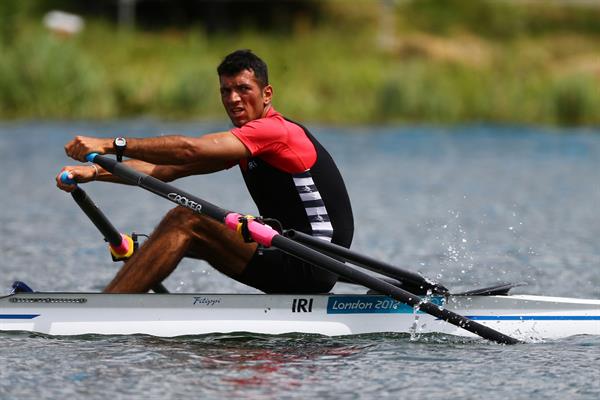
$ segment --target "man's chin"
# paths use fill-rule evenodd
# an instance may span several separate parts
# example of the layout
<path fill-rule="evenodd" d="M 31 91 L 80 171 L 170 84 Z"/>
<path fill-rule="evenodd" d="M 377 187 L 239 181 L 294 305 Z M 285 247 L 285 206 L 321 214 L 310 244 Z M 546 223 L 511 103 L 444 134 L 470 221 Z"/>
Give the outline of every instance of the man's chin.
<path fill-rule="evenodd" d="M 235 127 L 240 127 L 246 124 L 249 121 L 245 118 L 241 119 L 239 118 L 231 118 L 230 116 L 230 119 L 232 123 Z"/>

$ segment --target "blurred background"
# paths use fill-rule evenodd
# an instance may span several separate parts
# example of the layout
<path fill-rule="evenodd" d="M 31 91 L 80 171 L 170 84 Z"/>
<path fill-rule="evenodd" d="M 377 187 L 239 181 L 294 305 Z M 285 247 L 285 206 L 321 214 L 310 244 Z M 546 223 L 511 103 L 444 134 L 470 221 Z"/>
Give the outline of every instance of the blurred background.
<path fill-rule="evenodd" d="M 267 61 L 276 93 L 276 107 L 290 117 L 306 121 L 340 124 L 371 124 L 405 122 L 461 123 L 469 121 L 555 125 L 597 125 L 600 121 L 600 1 L 592 0 L 365 0 L 361 1 L 321 0 L 258 1 L 254 0 L 95 0 L 1 0 L 0 5 L 0 119 L 110 119 L 152 115 L 162 119 L 209 120 L 225 118 L 219 100 L 215 68 L 225 54 L 239 48 L 250 48 Z"/>

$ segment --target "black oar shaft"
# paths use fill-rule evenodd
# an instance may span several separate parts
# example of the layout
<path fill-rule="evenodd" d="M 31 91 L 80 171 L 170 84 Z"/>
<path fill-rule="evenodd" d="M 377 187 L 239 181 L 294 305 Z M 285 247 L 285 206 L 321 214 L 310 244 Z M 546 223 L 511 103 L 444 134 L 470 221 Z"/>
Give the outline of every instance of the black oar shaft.
<path fill-rule="evenodd" d="M 356 252 L 346 248 L 295 230 L 286 230 L 284 235 L 293 240 L 307 245 L 314 248 L 342 258 L 354 264 L 377 273 L 408 283 L 426 290 L 431 290 L 433 293 L 444 294 L 448 293 L 448 289 L 439 284 L 427 281 L 424 277 L 417 273 L 412 272 L 381 261 Z"/>
<path fill-rule="evenodd" d="M 85 191 L 79 187 L 70 192 L 74 200 L 97 228 L 108 242 L 113 246 L 119 246 L 122 241 L 122 236 L 103 213 L 95 204 Z"/>
<path fill-rule="evenodd" d="M 504 344 L 517 344 L 518 340 L 471 320 L 430 302 L 424 301 L 422 298 L 373 276 L 346 265 L 311 248 L 305 246 L 281 235 L 273 237 L 272 245 L 283 251 L 355 282 L 359 282 L 363 285 L 380 293 L 421 310 L 442 320 L 464 329 L 489 340 Z"/>

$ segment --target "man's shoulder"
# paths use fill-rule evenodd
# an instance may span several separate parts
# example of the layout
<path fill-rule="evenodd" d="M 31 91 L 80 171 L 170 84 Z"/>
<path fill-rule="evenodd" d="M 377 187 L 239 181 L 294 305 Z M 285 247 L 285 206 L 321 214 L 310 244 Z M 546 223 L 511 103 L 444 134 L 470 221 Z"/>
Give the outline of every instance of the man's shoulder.
<path fill-rule="evenodd" d="M 284 116 L 273 108 L 272 107 L 264 118 L 269 119 L 276 123 L 280 124 L 285 127 L 289 129 L 306 131 L 306 128 L 302 124 L 298 122 L 293 119 L 288 118 Z"/>
<path fill-rule="evenodd" d="M 288 134 L 296 132 L 304 132 L 305 128 L 300 124 L 292 120 L 285 117 L 279 112 L 272 108 L 271 108 L 264 117 L 251 121 L 250 121 L 240 129 L 248 128 L 252 130 L 267 131 L 274 133 L 276 132 Z"/>
<path fill-rule="evenodd" d="M 277 111 L 272 107 L 271 107 L 263 118 L 259 119 L 259 121 L 263 121 L 267 123 L 274 123 L 284 125 L 289 123 L 289 122 L 281 113 Z"/>

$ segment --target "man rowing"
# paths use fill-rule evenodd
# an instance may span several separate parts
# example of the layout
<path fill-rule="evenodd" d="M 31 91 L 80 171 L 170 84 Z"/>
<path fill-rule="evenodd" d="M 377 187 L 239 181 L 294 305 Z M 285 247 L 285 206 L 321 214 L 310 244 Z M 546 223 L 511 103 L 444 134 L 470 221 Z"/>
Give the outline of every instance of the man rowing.
<path fill-rule="evenodd" d="M 230 131 L 207 134 L 200 137 L 178 136 L 164 136 L 153 138 L 120 138 L 112 139 L 78 136 L 65 145 L 67 156 L 82 162 L 88 153 L 125 155 L 131 159 L 123 161 L 135 169 L 165 181 L 192 175 L 211 173 L 239 165 L 247 187 L 261 215 L 278 220 L 284 228 L 297 230 L 346 247 L 350 246 L 353 234 L 353 217 L 349 198 L 341 175 L 330 155 L 305 127 L 284 118 L 272 107 L 273 87 L 269 84 L 267 64 L 249 50 L 238 50 L 228 55 L 217 68 L 222 103 L 234 127 Z M 337 281 L 337 276 L 277 250 L 260 248 L 256 243 L 248 243 L 237 233 L 217 222 L 180 205 L 166 214 L 150 237 L 126 263 L 106 288 L 105 292 L 146 292 L 164 280 L 185 256 L 202 259 L 221 272 L 238 281 L 268 293 L 316 293 L 329 291 Z M 63 167 L 56 179 L 58 188 L 71 192 L 76 186 L 63 183 L 60 176 L 64 170 L 77 182 L 101 181 L 122 182 L 96 164 Z"/>

